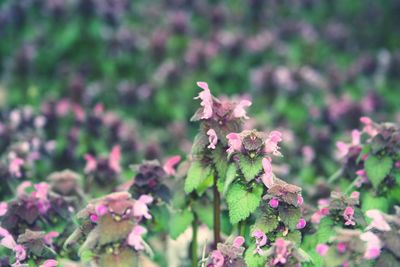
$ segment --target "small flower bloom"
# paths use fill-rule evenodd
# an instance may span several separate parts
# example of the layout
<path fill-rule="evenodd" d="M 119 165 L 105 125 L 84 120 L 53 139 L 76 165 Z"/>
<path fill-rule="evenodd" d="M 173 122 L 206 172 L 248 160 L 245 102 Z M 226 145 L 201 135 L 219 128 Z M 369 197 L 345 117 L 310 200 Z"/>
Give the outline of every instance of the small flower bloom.
<path fill-rule="evenodd" d="M 380 211 L 376 209 L 372 210 L 368 210 L 366 213 L 367 217 L 371 218 L 372 220 L 365 230 L 368 231 L 374 228 L 381 231 L 390 231 L 391 229 L 390 225 L 388 224 Z"/>
<path fill-rule="evenodd" d="M 9 166 L 9 171 L 13 176 L 18 177 L 18 178 L 22 176 L 21 169 L 24 163 L 24 160 L 22 158 L 16 157 L 12 159 Z"/>
<path fill-rule="evenodd" d="M 273 265 L 275 265 L 280 264 L 278 263 L 285 264 L 287 261 L 287 257 L 289 253 L 287 249 L 287 244 L 284 239 L 280 238 L 278 238 L 275 242 L 275 257 L 273 261 Z"/>
<path fill-rule="evenodd" d="M 97 214 L 91 214 L 89 218 L 90 218 L 90 219 L 93 223 L 97 223 L 99 218 Z"/>
<path fill-rule="evenodd" d="M 302 196 L 300 195 L 298 195 L 297 198 L 297 205 L 300 206 L 304 203 L 304 200 Z"/>
<path fill-rule="evenodd" d="M 233 116 L 236 118 L 241 118 L 248 119 L 250 118 L 246 115 L 246 111 L 245 108 L 246 108 L 252 105 L 252 102 L 248 100 L 241 100 L 236 106 L 233 111 Z"/>
<path fill-rule="evenodd" d="M 223 267 L 224 265 L 224 257 L 220 251 L 216 250 L 214 250 L 211 254 L 212 264 L 213 262 L 213 267 Z"/>
<path fill-rule="evenodd" d="M 267 188 L 271 188 L 273 185 L 274 184 L 273 177 L 274 176 L 272 171 L 271 158 L 263 158 L 262 160 L 262 164 L 264 172 L 264 173 L 261 178 L 264 184 Z"/>
<path fill-rule="evenodd" d="M 241 139 L 239 134 L 235 133 L 229 133 L 226 137 L 228 141 L 229 148 L 226 151 L 229 155 L 236 151 L 240 151 L 242 144 Z"/>
<path fill-rule="evenodd" d="M 213 101 L 212 96 L 207 83 L 203 82 L 197 82 L 197 84 L 201 89 L 202 87 L 203 91 L 199 93 L 199 95 L 193 99 L 201 99 L 201 103 L 200 104 L 203 108 L 203 114 L 201 118 L 202 119 L 208 119 L 212 117 L 213 113 L 212 106 L 213 108 Z"/>
<path fill-rule="evenodd" d="M 181 160 L 181 156 L 177 155 L 175 156 L 171 156 L 173 157 L 168 158 L 163 167 L 164 171 L 170 176 L 175 175 L 176 172 L 174 168 L 180 161 Z"/>
<path fill-rule="evenodd" d="M 272 198 L 269 202 L 269 206 L 273 208 L 277 208 L 279 204 L 279 200 L 274 198 Z"/>
<path fill-rule="evenodd" d="M 304 161 L 308 164 L 309 164 L 313 161 L 315 157 L 315 153 L 313 148 L 310 146 L 304 146 L 302 149 L 302 154 L 304 158 Z"/>
<path fill-rule="evenodd" d="M 337 156 L 340 158 L 342 158 L 346 156 L 348 154 L 349 150 L 349 146 L 345 143 L 341 141 L 337 141 L 339 142 L 336 142 L 336 146 L 338 150 Z"/>
<path fill-rule="evenodd" d="M 245 241 L 244 237 L 240 236 L 237 236 L 233 241 L 233 246 L 237 248 L 239 248 L 243 245 Z"/>
<path fill-rule="evenodd" d="M 207 132 L 207 134 L 209 138 L 209 143 L 210 143 L 208 147 L 208 148 L 213 149 L 217 148 L 215 147 L 216 143 L 217 145 L 218 139 L 217 135 L 214 129 L 209 129 Z"/>
<path fill-rule="evenodd" d="M 347 247 L 346 243 L 340 242 L 336 245 L 336 247 L 339 253 L 344 253 L 346 251 Z"/>
<path fill-rule="evenodd" d="M 262 246 L 266 245 L 267 241 L 267 237 L 263 231 L 259 230 L 256 230 L 252 233 L 252 237 L 255 237 L 256 241 L 256 248 L 254 252 L 260 255 L 262 255 L 263 252 L 261 248 Z"/>
<path fill-rule="evenodd" d="M 355 191 L 351 193 L 350 197 L 354 199 L 359 199 L 360 195 L 361 194 L 357 191 Z"/>
<path fill-rule="evenodd" d="M 47 260 L 41 265 L 38 267 L 54 267 L 58 265 L 58 262 L 56 260 L 50 259 L 48 260 Z"/>
<path fill-rule="evenodd" d="M 1 202 L 0 205 L 0 217 L 5 215 L 7 212 L 8 208 L 8 204 L 5 202 Z"/>
<path fill-rule="evenodd" d="M 380 250 L 381 252 L 382 245 L 381 241 L 378 236 L 373 233 L 369 231 L 360 235 L 360 239 L 366 242 L 366 248 L 364 254 L 364 258 L 368 260 L 374 259 L 378 257 L 380 254 Z"/>
<path fill-rule="evenodd" d="M 343 213 L 343 218 L 346 220 L 345 225 L 350 225 L 354 226 L 355 224 L 354 219 L 353 215 L 354 217 L 354 209 L 352 207 L 348 206 L 348 208 L 347 206 Z"/>
<path fill-rule="evenodd" d="M 373 122 L 369 117 L 361 117 L 360 120 L 360 122 L 364 124 L 364 126 L 363 131 L 372 137 L 373 137 L 378 134 L 378 130 L 374 127 Z"/>
<path fill-rule="evenodd" d="M 147 229 L 142 226 L 138 225 L 136 225 L 132 230 L 129 235 L 127 240 L 128 244 L 138 251 L 144 249 L 143 241 L 142 236 L 143 235 L 147 233 Z"/>
<path fill-rule="evenodd" d="M 360 145 L 361 136 L 361 132 L 357 130 L 353 130 L 352 133 L 352 144 L 353 146 L 357 146 Z"/>
<path fill-rule="evenodd" d="M 91 155 L 90 154 L 86 154 L 85 156 L 86 164 L 84 171 L 85 173 L 89 173 L 95 171 L 97 167 L 97 162 L 95 158 Z"/>
<path fill-rule="evenodd" d="M 306 226 L 306 222 L 304 218 L 301 218 L 297 224 L 296 227 L 296 229 L 302 229 Z"/>
<path fill-rule="evenodd" d="M 282 133 L 278 131 L 272 131 L 269 135 L 265 143 L 265 152 L 267 153 L 271 153 L 276 156 L 282 156 L 282 155 L 279 150 L 280 148 L 278 145 L 278 143 L 282 141 Z"/>
<path fill-rule="evenodd" d="M 316 247 L 316 252 L 321 256 L 325 256 L 327 253 L 329 249 L 329 246 L 325 244 L 318 244 Z"/>
<path fill-rule="evenodd" d="M 48 233 L 44 236 L 44 241 L 47 245 L 51 246 L 53 243 L 53 239 L 59 236 L 59 233 L 55 231 L 52 231 Z"/>
<path fill-rule="evenodd" d="M 101 204 L 99 205 L 98 205 L 95 207 L 96 215 L 101 216 L 105 215 L 106 214 L 108 210 L 106 206 Z"/>
<path fill-rule="evenodd" d="M 120 173 L 121 171 L 120 161 L 121 159 L 121 147 L 118 145 L 117 145 L 113 147 L 109 156 L 109 160 L 108 163 L 110 168 L 116 173 Z"/>
<path fill-rule="evenodd" d="M 395 163 L 395 167 L 398 168 L 400 168 L 400 161 L 396 161 Z"/>
<path fill-rule="evenodd" d="M 151 219 L 152 217 L 150 213 L 147 205 L 151 203 L 152 203 L 153 199 L 154 198 L 149 195 L 141 195 L 139 199 L 135 201 L 135 203 L 133 207 L 133 212 L 134 216 L 140 219 L 143 217 L 147 219 Z"/>

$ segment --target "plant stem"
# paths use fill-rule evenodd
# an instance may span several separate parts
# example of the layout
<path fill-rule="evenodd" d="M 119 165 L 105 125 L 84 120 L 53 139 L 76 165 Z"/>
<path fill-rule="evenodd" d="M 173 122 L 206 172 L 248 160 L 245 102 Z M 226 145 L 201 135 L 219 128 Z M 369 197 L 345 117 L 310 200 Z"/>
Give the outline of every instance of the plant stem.
<path fill-rule="evenodd" d="M 240 236 L 244 236 L 245 232 L 245 221 L 243 220 L 241 221 L 239 221 L 238 226 L 238 233 Z"/>
<path fill-rule="evenodd" d="M 192 236 L 191 251 L 192 263 L 192 267 L 197 267 L 198 265 L 198 257 L 197 253 L 198 249 L 197 244 L 198 224 L 197 219 L 197 215 L 196 213 L 192 213 L 194 214 L 194 218 L 192 224 L 192 232 L 193 230 Z"/>
<path fill-rule="evenodd" d="M 213 213 L 214 231 L 214 246 L 216 249 L 218 243 L 221 241 L 220 234 L 220 212 L 221 214 L 220 207 L 220 196 L 219 192 L 217 188 L 217 178 L 218 177 L 214 176 L 213 191 L 213 197 L 214 195 L 213 202 L 213 207 L 214 215 Z"/>
<path fill-rule="evenodd" d="M 340 178 L 343 173 L 343 169 L 341 167 L 340 169 L 330 176 L 328 180 L 328 184 L 332 184 L 333 183 L 339 178 Z"/>

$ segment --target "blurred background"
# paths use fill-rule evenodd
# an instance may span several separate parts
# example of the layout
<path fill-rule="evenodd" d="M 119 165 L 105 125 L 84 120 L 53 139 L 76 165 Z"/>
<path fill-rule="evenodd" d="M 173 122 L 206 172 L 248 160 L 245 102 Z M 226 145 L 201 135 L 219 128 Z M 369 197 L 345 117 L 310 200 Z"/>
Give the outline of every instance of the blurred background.
<path fill-rule="evenodd" d="M 325 0 L 239 0 L 225 1 L 161 0 L 150 1 L 102 0 L 0 0 L 0 105 L 1 109 L 0 146 L 2 153 L 11 149 L 14 139 L 38 136 L 46 141 L 44 155 L 51 150 L 51 159 L 35 165 L 32 175 L 44 175 L 55 169 L 70 168 L 78 171 L 84 168 L 84 154 L 89 152 L 95 155 L 108 153 L 115 144 L 122 144 L 124 167 L 145 159 L 164 159 L 167 155 L 188 153 L 198 125 L 188 121 L 200 103 L 192 99 L 200 92 L 195 81 L 207 81 L 214 95 L 245 95 L 253 100 L 246 126 L 265 130 L 280 129 L 284 134 L 284 157 L 280 172 L 291 179 L 298 178 L 304 183 L 314 183 L 317 177 L 327 177 L 336 171 L 338 165 L 330 159 L 335 151 L 335 141 L 340 138 L 346 140 L 351 129 L 359 127 L 359 116 L 370 116 L 377 121 L 400 121 L 400 73 L 400 0 L 394 0 Z M 18 121 L 18 131 L 13 128 Z"/>

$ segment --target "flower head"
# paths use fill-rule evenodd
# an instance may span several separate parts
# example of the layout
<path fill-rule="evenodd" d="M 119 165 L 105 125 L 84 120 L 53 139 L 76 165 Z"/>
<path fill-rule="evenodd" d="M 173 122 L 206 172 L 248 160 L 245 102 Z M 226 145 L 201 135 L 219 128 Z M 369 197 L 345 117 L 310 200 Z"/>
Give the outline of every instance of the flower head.
<path fill-rule="evenodd" d="M 6 214 L 8 210 L 8 204 L 5 202 L 0 202 L 0 217 Z"/>
<path fill-rule="evenodd" d="M 368 210 L 366 213 L 367 217 L 371 218 L 372 219 L 371 223 L 367 226 L 366 231 L 368 231 L 374 228 L 375 229 L 382 231 L 390 231 L 391 229 L 390 225 L 387 223 L 384 217 L 380 211 L 376 209 L 372 210 Z"/>
<path fill-rule="evenodd" d="M 217 148 L 216 147 L 217 141 L 218 143 L 218 138 L 216 133 L 214 129 L 209 129 L 207 132 L 208 137 L 209 139 L 209 143 L 208 148 L 213 149 Z"/>
<path fill-rule="evenodd" d="M 90 154 L 86 154 L 85 157 L 86 163 L 84 171 L 85 173 L 89 173 L 95 171 L 97 168 L 97 162 L 95 158 L 91 155 Z"/>
<path fill-rule="evenodd" d="M 346 220 L 345 225 L 350 225 L 354 226 L 355 225 L 354 218 L 354 208 L 353 208 L 349 206 L 347 207 L 346 207 L 343 213 L 343 218 Z"/>
<path fill-rule="evenodd" d="M 267 237 L 263 231 L 259 230 L 256 230 L 252 233 L 252 237 L 255 237 L 256 241 L 256 248 L 254 252 L 255 253 L 262 255 L 263 251 L 262 251 L 261 247 L 266 245 L 267 241 Z"/>
<path fill-rule="evenodd" d="M 297 224 L 296 227 L 296 229 L 302 229 L 306 226 L 306 222 L 304 218 L 301 218 Z"/>
<path fill-rule="evenodd" d="M 275 198 L 272 198 L 269 202 L 269 206 L 273 208 L 277 208 L 279 205 L 279 200 Z"/>
<path fill-rule="evenodd" d="M 242 143 L 240 135 L 237 133 L 229 133 L 226 137 L 228 141 L 228 145 L 229 147 L 226 152 L 230 155 L 236 151 L 240 151 L 241 147 L 242 147 Z"/>
<path fill-rule="evenodd" d="M 212 264 L 213 262 L 213 267 L 223 267 L 224 265 L 224 257 L 222 253 L 218 250 L 214 250 L 211 254 Z"/>
<path fill-rule="evenodd" d="M 9 171 L 11 174 L 12 175 L 18 178 L 22 176 L 21 169 L 25 161 L 22 158 L 16 157 L 12 159 L 11 160 L 9 167 Z"/>
<path fill-rule="evenodd" d="M 286 241 L 284 239 L 280 238 L 278 238 L 275 242 L 275 257 L 273 261 L 273 265 L 281 264 L 285 264 L 287 262 L 287 258 L 289 254 L 289 252 L 287 246 L 288 245 Z"/>
<path fill-rule="evenodd" d="M 143 241 L 142 236 L 143 235 L 147 233 L 147 229 L 142 226 L 138 225 L 136 225 L 132 230 L 129 235 L 127 240 L 128 244 L 138 251 L 144 249 Z"/>
<path fill-rule="evenodd" d="M 176 172 L 174 168 L 180 161 L 181 160 L 181 156 L 177 155 L 175 156 L 171 156 L 173 157 L 168 158 L 163 167 L 164 171 L 169 175 L 175 175 Z"/>
<path fill-rule="evenodd" d="M 267 188 L 271 188 L 273 185 L 274 184 L 273 177 L 274 176 L 272 172 L 271 158 L 267 157 L 269 158 L 263 158 L 262 160 L 262 164 L 264 172 L 264 173 L 261 178 L 264 184 Z"/>
<path fill-rule="evenodd" d="M 41 265 L 38 267 L 54 267 L 58 265 L 58 262 L 57 261 L 53 259 L 48 259 L 50 260 L 47 260 Z"/>
<path fill-rule="evenodd" d="M 199 93 L 199 95 L 193 99 L 201 99 L 201 103 L 200 104 L 203 108 L 203 112 L 201 118 L 202 119 L 208 119 L 212 117 L 213 113 L 213 108 L 212 110 L 213 105 L 213 101 L 212 96 L 207 83 L 203 82 L 197 82 L 197 84 L 199 87 L 203 89 L 203 91 Z"/>
<path fill-rule="evenodd" d="M 133 208 L 133 213 L 135 217 L 139 218 L 139 220 L 143 217 L 147 219 L 151 219 L 152 217 L 150 213 L 147 205 L 153 202 L 153 197 L 149 195 L 141 195 L 138 200 L 135 201 Z"/>
<path fill-rule="evenodd" d="M 360 239 L 366 242 L 366 248 L 364 254 L 364 258 L 368 260 L 374 259 L 378 257 L 380 254 L 380 250 L 381 252 L 382 245 L 381 241 L 377 235 L 369 231 L 360 235 Z"/>
<path fill-rule="evenodd" d="M 282 140 L 282 133 L 278 131 L 272 131 L 265 142 L 265 151 L 266 153 L 270 153 L 276 156 L 282 156 L 281 152 L 279 151 L 280 147 L 278 145 Z"/>
<path fill-rule="evenodd" d="M 326 255 L 329 249 L 329 246 L 325 244 L 318 244 L 316 247 L 316 251 L 319 255 L 324 256 Z"/>
<path fill-rule="evenodd" d="M 233 111 L 233 116 L 236 118 L 241 118 L 248 119 L 250 118 L 246 115 L 246 111 L 245 108 L 246 108 L 252 105 L 252 102 L 248 100 L 241 100 L 236 106 Z"/>

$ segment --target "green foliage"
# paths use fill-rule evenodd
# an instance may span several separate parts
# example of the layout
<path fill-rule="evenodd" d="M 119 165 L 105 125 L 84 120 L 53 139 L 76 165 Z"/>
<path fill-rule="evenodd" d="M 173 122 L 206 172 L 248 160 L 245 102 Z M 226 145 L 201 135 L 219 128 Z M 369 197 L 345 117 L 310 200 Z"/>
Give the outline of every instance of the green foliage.
<path fill-rule="evenodd" d="M 244 256 L 244 259 L 247 265 L 247 266 L 258 267 L 264 266 L 266 261 L 267 261 L 267 257 L 266 256 L 262 256 L 257 253 L 254 253 L 256 246 L 255 244 L 251 244 L 247 249 Z"/>
<path fill-rule="evenodd" d="M 169 232 L 172 239 L 175 239 L 179 237 L 191 224 L 194 218 L 194 216 L 192 212 L 186 209 L 184 210 L 171 215 L 169 223 Z"/>
<path fill-rule="evenodd" d="M 385 157 L 380 158 L 376 156 L 369 156 L 365 162 L 364 168 L 365 168 L 366 173 L 374 188 L 377 189 L 380 184 L 390 172 L 392 168 L 393 164 L 393 160 L 388 156 L 383 156 Z"/>
<path fill-rule="evenodd" d="M 297 230 L 292 230 L 294 231 L 290 231 L 286 237 L 284 238 L 291 241 L 297 245 L 299 246 L 301 243 L 302 237 L 301 232 Z"/>
<path fill-rule="evenodd" d="M 316 237 L 317 243 L 326 243 L 334 233 L 333 229 L 334 223 L 332 219 L 328 217 L 323 217 L 318 225 L 318 229 L 315 235 Z"/>
<path fill-rule="evenodd" d="M 230 220 L 232 224 L 238 223 L 240 221 L 245 219 L 250 216 L 250 214 L 256 210 L 260 203 L 263 190 L 262 186 L 256 185 L 253 187 L 251 191 L 248 191 L 245 186 L 237 183 L 231 186 L 227 194 L 226 198 L 227 204 L 228 202 L 229 214 Z"/>
<path fill-rule="evenodd" d="M 271 231 L 275 230 L 279 223 L 279 220 L 277 215 L 275 211 L 269 208 L 266 208 L 264 212 L 264 210 L 259 213 L 261 213 L 257 218 L 255 224 L 251 227 L 252 231 L 259 229 L 265 233 L 271 232 Z"/>
<path fill-rule="evenodd" d="M 362 209 L 364 212 L 371 209 L 378 209 L 382 211 L 383 212 L 388 212 L 389 206 L 388 199 L 384 197 L 378 197 L 372 194 L 372 193 L 367 192 L 363 194 L 361 200 L 362 205 Z"/>
<path fill-rule="evenodd" d="M 246 180 L 246 181 L 250 181 L 257 177 L 260 173 L 262 169 L 262 159 L 261 157 L 257 157 L 251 158 L 247 156 L 243 155 L 239 155 L 239 166 Z"/>
<path fill-rule="evenodd" d="M 299 208 L 293 206 L 287 205 L 280 205 L 279 208 L 279 216 L 285 225 L 290 229 L 295 229 L 297 224 L 299 221 L 301 217 L 301 212 Z"/>
<path fill-rule="evenodd" d="M 213 162 L 217 171 L 218 175 L 218 177 L 225 177 L 228 167 L 227 155 L 223 147 L 218 145 L 212 153 Z"/>
<path fill-rule="evenodd" d="M 213 210 L 211 205 L 207 205 L 199 202 L 195 202 L 192 207 L 194 211 L 198 216 L 198 219 L 203 223 L 209 228 L 212 229 L 213 227 Z"/>
<path fill-rule="evenodd" d="M 226 174 L 226 177 L 223 185 L 222 194 L 225 195 L 226 195 L 227 191 L 228 191 L 229 187 L 234 180 L 235 180 L 237 172 L 237 168 L 235 164 L 230 164 L 228 167 Z"/>
<path fill-rule="evenodd" d="M 184 189 L 186 193 L 189 193 L 196 189 L 198 189 L 202 182 L 206 179 L 207 179 L 210 174 L 211 170 L 210 167 L 206 166 L 202 166 L 201 162 L 197 161 L 193 161 L 188 171 L 188 173 L 185 182 Z"/>

